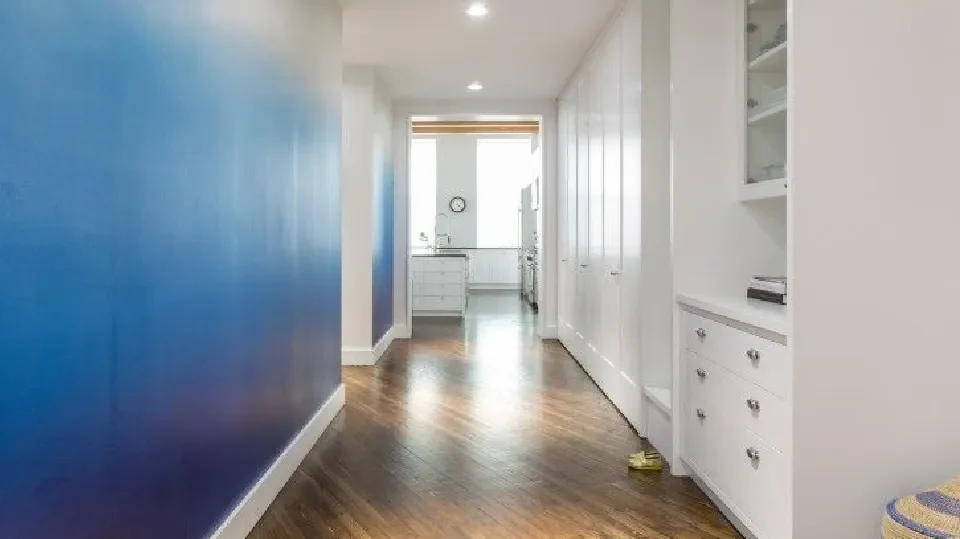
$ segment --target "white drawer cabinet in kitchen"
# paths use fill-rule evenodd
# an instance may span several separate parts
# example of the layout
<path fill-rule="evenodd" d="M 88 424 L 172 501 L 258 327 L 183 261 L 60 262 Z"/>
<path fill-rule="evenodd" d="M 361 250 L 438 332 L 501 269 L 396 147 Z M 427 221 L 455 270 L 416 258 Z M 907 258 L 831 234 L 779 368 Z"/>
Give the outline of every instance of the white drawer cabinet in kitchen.
<path fill-rule="evenodd" d="M 463 283 L 465 278 L 464 271 L 451 270 L 441 271 L 434 271 L 420 271 L 414 273 L 414 283 L 445 284 L 451 284 L 458 285 Z"/>
<path fill-rule="evenodd" d="M 411 264 L 412 274 L 412 306 L 414 316 L 463 316 L 466 308 L 468 275 L 467 258 L 463 256 L 415 256 Z"/>

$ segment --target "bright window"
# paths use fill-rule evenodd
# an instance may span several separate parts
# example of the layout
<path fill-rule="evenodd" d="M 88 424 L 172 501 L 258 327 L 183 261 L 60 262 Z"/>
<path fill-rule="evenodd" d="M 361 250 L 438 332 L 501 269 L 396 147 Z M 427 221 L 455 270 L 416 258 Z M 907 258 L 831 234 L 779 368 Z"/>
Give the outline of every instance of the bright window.
<path fill-rule="evenodd" d="M 434 246 L 434 240 L 436 213 L 437 179 L 437 140 L 433 138 L 414 138 L 412 142 L 411 157 L 411 183 L 410 187 L 411 195 L 411 245 L 415 247 Z"/>
<path fill-rule="evenodd" d="M 521 189 L 531 181 L 530 168 L 532 148 L 532 141 L 529 137 L 518 138 L 479 139 L 477 143 L 477 248 L 518 248 L 520 244 L 520 219 Z"/>

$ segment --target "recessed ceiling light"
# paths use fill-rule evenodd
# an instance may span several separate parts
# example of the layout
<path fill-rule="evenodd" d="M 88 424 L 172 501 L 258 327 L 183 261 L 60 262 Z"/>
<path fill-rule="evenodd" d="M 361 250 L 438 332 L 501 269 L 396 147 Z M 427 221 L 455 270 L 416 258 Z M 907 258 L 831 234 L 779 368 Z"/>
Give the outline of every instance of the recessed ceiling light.
<path fill-rule="evenodd" d="M 475 2 L 470 5 L 466 11 L 467 15 L 473 18 L 478 19 L 486 17 L 488 15 L 489 11 L 487 7 L 484 3 L 480 2 Z"/>
<path fill-rule="evenodd" d="M 473 82 L 467 86 L 467 89 L 471 91 L 480 91 L 483 89 L 483 85 L 479 82 L 475 81 Z"/>

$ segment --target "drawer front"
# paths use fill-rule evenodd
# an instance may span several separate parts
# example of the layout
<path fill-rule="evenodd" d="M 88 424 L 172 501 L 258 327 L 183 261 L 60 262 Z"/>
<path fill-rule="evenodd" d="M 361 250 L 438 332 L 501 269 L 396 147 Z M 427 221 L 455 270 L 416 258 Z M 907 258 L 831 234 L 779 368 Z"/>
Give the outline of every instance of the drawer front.
<path fill-rule="evenodd" d="M 707 407 L 711 409 L 712 414 L 723 414 L 730 418 L 729 403 L 732 398 L 729 380 L 730 375 L 717 365 L 690 351 L 684 351 L 686 370 L 686 381 L 689 395 L 698 405 Z M 728 404 L 723 404 L 726 399 Z"/>
<path fill-rule="evenodd" d="M 751 531 L 757 536 L 763 538 L 790 537 L 790 511 L 789 502 L 790 476 L 789 459 L 744 427 L 733 422 L 692 393 L 683 413 L 683 458 L 710 484 Z M 755 451 L 756 461 L 748 454 L 748 450 Z M 698 412 L 703 412 L 703 417 L 698 416 Z"/>
<path fill-rule="evenodd" d="M 413 271 L 447 271 L 464 270 L 466 267 L 466 258 L 422 258 L 414 257 L 412 265 Z"/>
<path fill-rule="evenodd" d="M 762 439 L 764 443 L 778 450 L 784 454 L 790 454 L 792 450 L 792 411 L 789 403 L 749 381 L 732 376 L 734 383 L 732 390 L 732 413 L 735 424 L 744 427 Z"/>
<path fill-rule="evenodd" d="M 727 493 L 744 516 L 747 523 L 758 537 L 766 538 L 791 537 L 789 494 L 791 488 L 789 460 L 784 455 L 763 443 L 760 439 L 748 431 L 734 428 L 726 438 L 728 442 L 719 450 L 723 464 L 731 470 Z M 748 450 L 756 452 L 756 459 L 752 459 L 748 454 Z"/>
<path fill-rule="evenodd" d="M 465 276 L 462 271 L 421 271 L 414 274 L 414 283 L 440 284 L 455 284 L 464 282 Z"/>
<path fill-rule="evenodd" d="M 413 293 L 416 296 L 463 296 L 463 288 L 462 284 L 442 284 L 421 282 L 414 284 Z"/>
<path fill-rule="evenodd" d="M 786 346 L 717 323 L 721 327 L 722 347 L 716 358 L 711 358 L 774 394 L 786 399 L 791 395 L 791 371 Z"/>
<path fill-rule="evenodd" d="M 685 351 L 687 375 L 686 382 L 689 393 L 699 402 L 710 410 L 711 414 L 736 427 L 748 429 L 763 439 L 765 443 L 785 452 L 791 449 L 791 413 L 788 403 L 755 384 L 736 375 L 716 363 L 701 357 L 696 353 Z"/>
<path fill-rule="evenodd" d="M 683 311 L 681 321 L 681 331 L 680 340 L 683 347 L 719 364 L 742 376 L 774 394 L 789 400 L 791 392 L 789 356 L 784 345 L 747 333 L 717 321 Z"/>
<path fill-rule="evenodd" d="M 705 476 L 714 486 L 726 494 L 726 485 L 729 481 L 728 477 L 728 470 L 724 468 L 717 445 L 718 441 L 724 436 L 724 425 L 713 409 L 695 396 L 691 397 L 683 406 L 682 433 L 682 452 L 684 460 L 695 468 L 698 474 Z M 703 417 L 699 415 L 702 411 Z"/>
<path fill-rule="evenodd" d="M 704 357 L 709 357 L 710 346 L 714 344 L 715 340 L 713 328 L 714 322 L 708 319 L 685 311 L 681 311 L 680 332 L 680 343 L 682 348 L 688 350 L 695 352 Z"/>
<path fill-rule="evenodd" d="M 414 311 L 460 311 L 463 307 L 463 300 L 462 296 L 414 296 Z"/>

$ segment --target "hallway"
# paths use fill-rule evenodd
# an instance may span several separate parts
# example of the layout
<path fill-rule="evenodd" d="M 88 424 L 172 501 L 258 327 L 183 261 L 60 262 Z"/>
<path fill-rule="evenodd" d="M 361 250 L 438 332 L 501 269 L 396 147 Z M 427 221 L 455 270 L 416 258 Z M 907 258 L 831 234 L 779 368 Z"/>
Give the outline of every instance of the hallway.
<path fill-rule="evenodd" d="M 564 349 L 556 342 L 541 343 L 535 335 L 535 315 L 520 304 L 515 292 L 472 294 L 466 320 L 417 319 L 412 341 L 398 341 L 375 368 L 351 367 L 343 369 L 348 402 L 249 537 L 255 539 L 338 537 L 668 537 L 672 538 L 737 537 L 732 529 L 691 481 L 664 474 L 628 473 L 625 464 L 626 454 L 639 450 L 636 435 Z"/>

